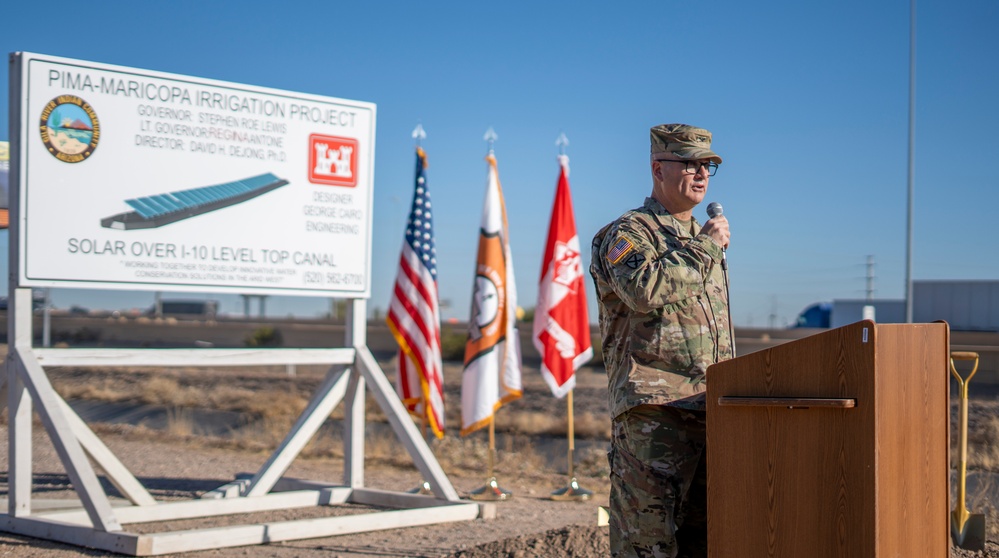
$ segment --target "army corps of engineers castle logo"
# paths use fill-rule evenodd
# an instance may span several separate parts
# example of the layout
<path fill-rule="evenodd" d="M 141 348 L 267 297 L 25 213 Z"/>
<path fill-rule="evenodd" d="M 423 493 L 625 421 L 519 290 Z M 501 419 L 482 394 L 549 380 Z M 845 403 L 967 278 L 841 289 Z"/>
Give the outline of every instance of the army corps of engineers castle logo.
<path fill-rule="evenodd" d="M 310 134 L 309 139 L 309 159 L 308 178 L 311 183 L 337 186 L 356 187 L 358 183 L 358 150 L 359 142 L 354 139 L 314 134 Z"/>
<path fill-rule="evenodd" d="M 40 134 L 43 142 L 50 153 L 59 160 L 69 163 L 79 163 L 92 155 L 100 139 L 100 125 L 96 113 L 91 106 L 82 99 L 74 95 L 61 95 L 47 103 L 40 116 Z"/>

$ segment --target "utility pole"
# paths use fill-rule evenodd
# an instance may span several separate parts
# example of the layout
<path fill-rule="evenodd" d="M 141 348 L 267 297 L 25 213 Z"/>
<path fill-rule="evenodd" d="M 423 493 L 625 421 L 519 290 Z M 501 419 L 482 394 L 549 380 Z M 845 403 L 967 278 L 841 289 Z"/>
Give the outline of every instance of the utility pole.
<path fill-rule="evenodd" d="M 874 255 L 867 255 L 866 271 L 866 301 L 869 302 L 873 301 L 875 289 L 874 288 Z"/>
<path fill-rule="evenodd" d="M 907 216 L 905 288 L 905 323 L 912 323 L 913 317 L 912 273 L 914 202 L 914 158 L 915 136 L 915 62 L 916 32 L 916 0 L 910 0 L 909 90 L 908 125 L 908 159 L 907 182 Z"/>

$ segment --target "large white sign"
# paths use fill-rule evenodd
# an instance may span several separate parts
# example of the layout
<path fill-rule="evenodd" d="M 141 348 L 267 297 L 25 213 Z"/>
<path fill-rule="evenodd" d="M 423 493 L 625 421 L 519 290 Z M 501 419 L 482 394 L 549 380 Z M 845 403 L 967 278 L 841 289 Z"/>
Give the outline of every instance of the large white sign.
<path fill-rule="evenodd" d="M 17 242 L 20 286 L 45 286 L 367 297 L 370 293 L 371 222 L 376 110 L 373 104 L 20 52 L 12 78 L 21 97 L 12 106 L 11 122 L 19 122 L 19 199 L 12 211 L 12 242 Z"/>

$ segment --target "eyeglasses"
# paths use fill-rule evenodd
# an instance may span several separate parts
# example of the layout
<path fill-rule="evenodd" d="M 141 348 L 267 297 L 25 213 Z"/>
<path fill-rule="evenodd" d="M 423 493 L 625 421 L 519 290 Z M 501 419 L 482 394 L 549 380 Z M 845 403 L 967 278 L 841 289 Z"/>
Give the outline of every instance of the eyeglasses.
<path fill-rule="evenodd" d="M 712 161 L 704 162 L 677 160 L 663 159 L 656 159 L 660 162 L 675 163 L 680 163 L 685 164 L 685 172 L 688 174 L 697 174 L 703 166 L 707 168 L 708 176 L 714 176 L 718 170 L 719 164 Z"/>

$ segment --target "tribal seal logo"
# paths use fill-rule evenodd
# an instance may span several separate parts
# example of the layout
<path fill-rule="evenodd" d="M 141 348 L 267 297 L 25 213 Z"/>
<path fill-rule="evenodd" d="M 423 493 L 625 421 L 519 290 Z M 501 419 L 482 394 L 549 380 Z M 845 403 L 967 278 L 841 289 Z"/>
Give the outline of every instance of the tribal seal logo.
<path fill-rule="evenodd" d="M 472 302 L 472 311 L 473 319 L 469 326 L 470 334 L 473 340 L 478 340 L 485 334 L 495 333 L 496 328 L 495 324 L 503 297 L 495 282 L 487 275 L 477 275 L 475 279 Z"/>
<path fill-rule="evenodd" d="M 91 157 L 100 139 L 100 124 L 96 113 L 92 107 L 82 99 L 74 95 L 60 95 L 45 105 L 40 118 L 40 134 L 43 142 L 50 153 L 59 160 L 69 163 L 77 163 Z"/>

